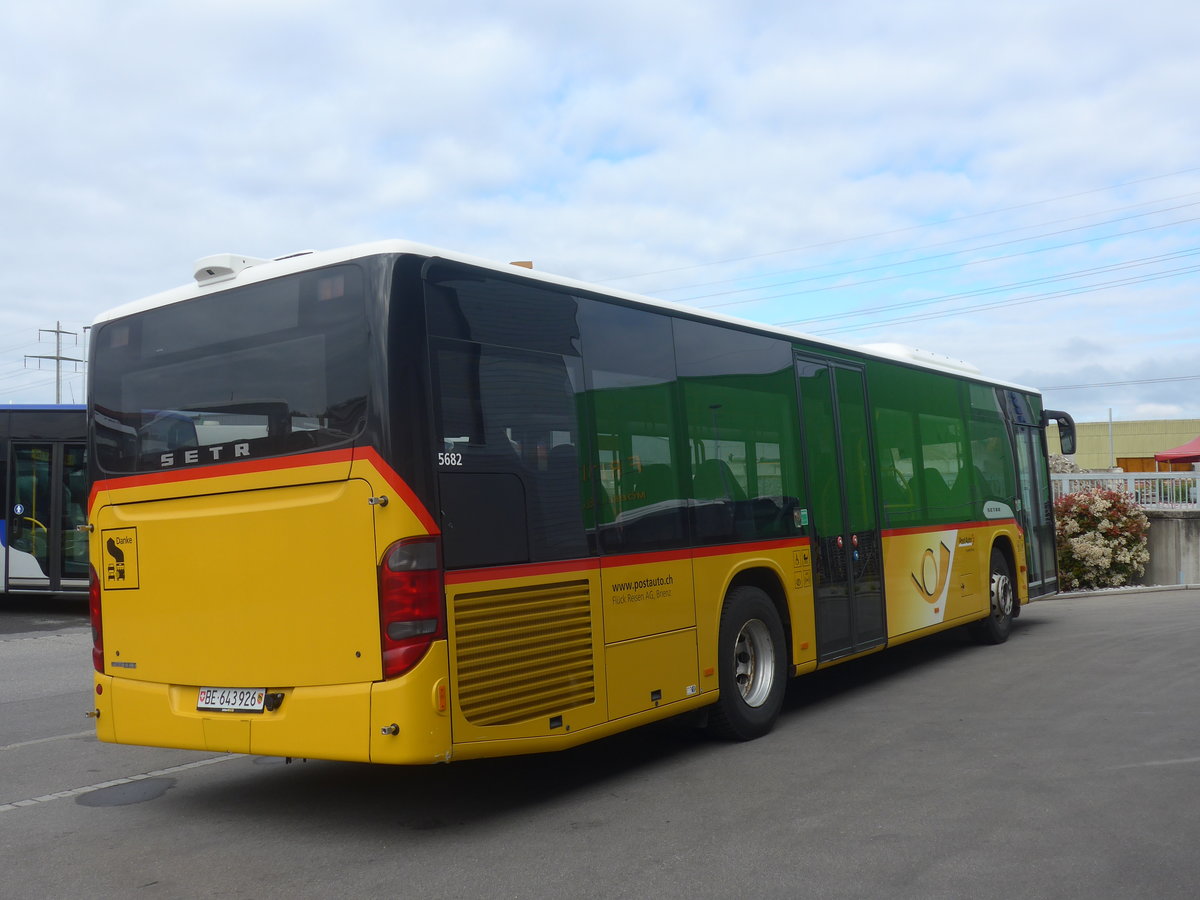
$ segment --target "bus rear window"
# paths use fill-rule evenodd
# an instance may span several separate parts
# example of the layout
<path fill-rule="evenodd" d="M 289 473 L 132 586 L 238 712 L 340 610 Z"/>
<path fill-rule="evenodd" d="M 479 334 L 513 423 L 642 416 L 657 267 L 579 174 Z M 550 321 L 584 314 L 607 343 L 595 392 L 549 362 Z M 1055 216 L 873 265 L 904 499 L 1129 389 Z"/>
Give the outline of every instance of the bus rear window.
<path fill-rule="evenodd" d="M 368 344 L 361 271 L 355 266 L 342 266 L 252 285 L 151 310 L 101 325 L 95 337 L 92 364 L 93 423 L 97 464 L 109 473 L 131 473 L 291 453 L 338 444 L 353 438 L 363 428 L 366 404 Z"/>

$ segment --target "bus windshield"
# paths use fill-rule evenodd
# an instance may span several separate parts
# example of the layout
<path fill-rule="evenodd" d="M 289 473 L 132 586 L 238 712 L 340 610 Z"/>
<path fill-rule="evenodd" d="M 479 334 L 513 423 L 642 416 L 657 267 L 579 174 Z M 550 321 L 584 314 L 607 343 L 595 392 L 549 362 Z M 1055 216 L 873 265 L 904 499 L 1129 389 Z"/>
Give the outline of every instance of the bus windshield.
<path fill-rule="evenodd" d="M 278 279 L 150 310 L 103 324 L 97 333 L 94 353 L 93 416 L 97 464 L 108 473 L 130 473 L 299 452 L 346 442 L 363 429 L 366 406 L 368 340 L 361 271 L 346 265 Z"/>

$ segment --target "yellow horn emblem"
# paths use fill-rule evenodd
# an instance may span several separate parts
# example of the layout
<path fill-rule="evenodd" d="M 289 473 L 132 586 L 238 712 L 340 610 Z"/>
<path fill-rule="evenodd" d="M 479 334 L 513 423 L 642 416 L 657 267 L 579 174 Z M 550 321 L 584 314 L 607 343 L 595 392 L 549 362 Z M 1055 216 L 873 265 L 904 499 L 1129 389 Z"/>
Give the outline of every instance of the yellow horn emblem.
<path fill-rule="evenodd" d="M 931 604 L 936 603 L 941 596 L 946 584 L 949 575 L 951 551 L 944 543 L 940 543 L 940 559 L 936 558 L 933 549 L 925 549 L 921 563 L 921 578 L 915 574 L 911 575 L 914 585 L 925 601 Z M 929 583 L 931 574 L 936 576 L 936 582 L 931 589 Z"/>

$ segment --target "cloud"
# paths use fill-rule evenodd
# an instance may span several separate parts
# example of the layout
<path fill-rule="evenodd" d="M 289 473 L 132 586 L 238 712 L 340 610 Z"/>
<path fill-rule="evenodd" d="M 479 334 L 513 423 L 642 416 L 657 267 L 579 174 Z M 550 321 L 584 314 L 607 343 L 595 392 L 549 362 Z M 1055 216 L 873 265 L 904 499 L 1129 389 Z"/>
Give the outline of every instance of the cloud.
<path fill-rule="evenodd" d="M 1175 404 L 1155 403 L 1143 403 L 1136 406 L 1133 410 L 1133 419 L 1153 420 L 1158 419 L 1170 419 L 1183 417 L 1185 410 L 1183 406 Z"/>
<path fill-rule="evenodd" d="M 1115 275 L 1072 274 L 1200 247 L 1200 230 L 1186 209 L 1061 235 L 1054 232 L 1181 203 L 1200 190 L 1200 173 L 1190 171 L 1200 136 L 1193 109 L 1200 83 L 1200 23 L 1185 2 L 968 4 L 944 2 L 830 4 L 699 2 L 568 4 L 522 0 L 501 7 L 477 0 L 436 8 L 376 2 L 211 2 L 202 16 L 185 3 L 9 5 L 0 15 L 10 48 L 0 63 L 0 103 L 7 129 L 0 141 L 0 203 L 6 234 L 0 264 L 0 399 L 45 399 L 45 377 L 20 395 L 19 361 L 41 328 L 60 320 L 79 327 L 101 310 L 187 280 L 192 259 L 222 249 L 266 256 L 398 235 L 502 259 L 533 258 L 538 268 L 692 301 L 760 321 L 785 322 L 954 296 L 907 312 L 958 315 L 898 322 L 900 311 L 825 323 L 859 328 L 830 335 L 842 341 L 901 341 L 972 360 L 991 375 L 1036 384 L 1095 383 L 1195 374 L 1191 351 L 1200 330 L 1192 273 L 1166 274 L 1186 261 L 1143 263 L 1118 285 Z M 1200 416 L 1191 382 L 1072 392 L 1060 399 L 1086 410 L 1163 408 Z M 792 287 L 731 296 L 719 292 L 784 281 Z M 1015 286 L 1047 276 L 1065 278 L 1051 286 Z"/>

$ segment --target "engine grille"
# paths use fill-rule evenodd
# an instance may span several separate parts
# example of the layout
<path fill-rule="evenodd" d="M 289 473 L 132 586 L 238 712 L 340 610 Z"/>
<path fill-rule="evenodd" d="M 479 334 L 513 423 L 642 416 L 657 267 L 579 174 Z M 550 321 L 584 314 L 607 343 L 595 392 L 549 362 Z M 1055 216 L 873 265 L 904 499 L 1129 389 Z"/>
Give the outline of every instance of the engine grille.
<path fill-rule="evenodd" d="M 467 721 L 477 725 L 513 724 L 591 703 L 595 697 L 592 629 L 588 581 L 580 580 L 532 587 L 456 595 L 453 601 L 458 702 Z"/>

